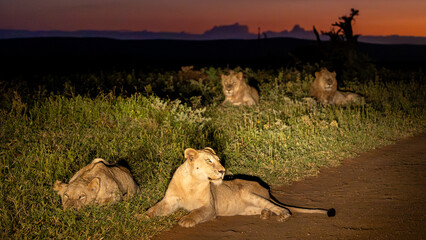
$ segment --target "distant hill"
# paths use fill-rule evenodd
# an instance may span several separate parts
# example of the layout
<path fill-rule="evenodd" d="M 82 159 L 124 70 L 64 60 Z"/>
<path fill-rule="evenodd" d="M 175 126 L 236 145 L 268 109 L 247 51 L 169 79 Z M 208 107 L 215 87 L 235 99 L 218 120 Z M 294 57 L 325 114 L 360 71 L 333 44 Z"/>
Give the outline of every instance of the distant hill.
<path fill-rule="evenodd" d="M 18 39 L 0 39 L 0 58 L 6 60 L 2 65 L 2 72 L 25 73 L 31 70 L 42 71 L 73 71 L 77 69 L 95 69 L 136 68 L 156 67 L 176 69 L 184 65 L 213 66 L 246 66 L 267 68 L 272 67 L 281 67 L 293 61 L 295 56 L 303 60 L 317 61 L 322 59 L 314 59 L 318 52 L 318 46 L 316 41 L 291 38 L 276 38 L 253 40 L 218 40 L 200 41 L 178 40 L 121 40 L 101 38 L 22 38 Z M 426 64 L 426 45 L 391 45 L 359 43 L 358 47 L 360 51 L 368 54 L 374 62 L 397 67 L 409 66 L 414 67 L 420 66 L 424 68 Z"/>
<path fill-rule="evenodd" d="M 258 33 L 250 33 L 247 26 L 236 23 L 231 25 L 214 26 L 212 29 L 208 30 L 201 34 L 193 34 L 182 32 L 178 33 L 174 32 L 154 32 L 145 30 L 143 31 L 99 31 L 91 30 L 69 31 L 37 31 L 0 29 L 0 39 L 28 38 L 49 37 L 67 37 L 90 38 L 107 38 L 125 40 L 206 40 L 237 39 L 279 38 L 293 38 L 315 40 L 315 36 L 313 31 L 307 31 L 296 24 L 291 31 L 284 30 L 280 32 L 267 31 Z M 418 37 L 393 35 L 391 36 L 360 36 L 359 41 L 361 42 L 383 44 L 407 44 L 426 45 L 426 37 Z M 327 40 L 328 36 L 321 36 L 322 40 Z"/>

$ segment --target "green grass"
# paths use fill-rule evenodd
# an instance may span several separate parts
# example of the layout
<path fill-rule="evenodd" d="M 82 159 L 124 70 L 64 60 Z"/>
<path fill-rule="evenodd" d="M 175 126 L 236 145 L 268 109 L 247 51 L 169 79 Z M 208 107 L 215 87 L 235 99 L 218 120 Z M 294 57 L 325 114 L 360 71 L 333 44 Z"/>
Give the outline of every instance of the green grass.
<path fill-rule="evenodd" d="M 198 148 L 211 147 L 215 149 L 227 169 L 227 174 L 245 174 L 259 177 L 271 185 L 288 183 L 316 173 L 321 166 L 336 166 L 341 160 L 392 142 L 400 138 L 424 132 L 426 126 L 424 106 L 426 90 L 423 81 L 402 79 L 386 83 L 379 72 L 376 78 L 362 83 L 347 81 L 344 88 L 363 94 L 367 104 L 342 107 L 320 105 L 307 98 L 309 86 L 313 79 L 313 74 L 309 67 L 301 71 L 289 69 L 274 71 L 256 71 L 244 69 L 245 75 L 259 84 L 261 98 L 259 107 L 216 107 L 223 99 L 220 90 L 220 69 L 205 69 L 212 79 L 204 85 L 192 82 L 175 84 L 174 72 L 157 74 L 151 73 L 141 80 L 132 74 L 120 79 L 127 84 L 143 89 L 140 94 L 123 91 L 106 93 L 101 88 L 95 98 L 92 91 L 81 95 L 77 88 L 86 89 L 83 85 L 72 87 L 67 80 L 62 93 L 40 90 L 30 93 L 17 88 L 4 91 L 0 111 L 0 164 L 1 168 L 0 203 L 0 238 L 25 239 L 59 238 L 80 239 L 146 239 L 172 226 L 184 212 L 180 212 L 168 217 L 151 219 L 138 219 L 133 216 L 142 213 L 162 198 L 174 170 L 184 161 L 183 152 L 187 147 Z M 66 211 L 62 210 L 59 196 L 51 189 L 55 180 L 68 181 L 75 172 L 98 156 L 112 163 L 127 161 L 136 180 L 141 186 L 141 194 L 111 206 L 88 207 L 80 211 Z M 184 102 L 157 97 L 154 93 L 160 96 L 175 96 Z M 173 89 L 165 89 L 167 81 L 173 85 Z M 93 75 L 88 86 L 98 77 Z M 186 94 L 179 96 L 179 91 Z M 114 78 L 107 75 L 103 78 Z"/>

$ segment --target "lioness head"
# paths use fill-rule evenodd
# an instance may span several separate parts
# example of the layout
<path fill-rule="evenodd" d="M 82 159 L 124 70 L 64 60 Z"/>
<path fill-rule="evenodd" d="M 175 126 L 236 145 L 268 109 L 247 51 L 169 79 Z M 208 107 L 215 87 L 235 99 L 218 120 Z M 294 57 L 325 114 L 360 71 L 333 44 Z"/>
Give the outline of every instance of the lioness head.
<path fill-rule="evenodd" d="M 64 209 L 70 208 L 79 209 L 82 207 L 91 203 L 95 200 L 100 188 L 100 179 L 96 177 L 89 182 L 83 181 L 75 181 L 69 184 L 63 183 L 60 181 L 56 181 L 54 184 L 54 190 L 57 191 L 61 198 Z"/>
<path fill-rule="evenodd" d="M 315 72 L 315 78 L 316 76 L 315 82 L 319 81 L 318 82 L 320 89 L 327 92 L 332 92 L 337 90 L 337 83 L 336 76 L 336 72 L 329 72 L 326 68 L 322 68 L 320 72 Z"/>
<path fill-rule="evenodd" d="M 225 173 L 225 169 L 220 163 L 220 161 L 213 149 L 207 147 L 202 150 L 197 150 L 190 148 L 186 149 L 184 153 L 185 157 L 189 163 L 190 167 L 191 175 L 201 181 L 209 181 L 217 185 L 222 183 L 223 178 Z"/>
<path fill-rule="evenodd" d="M 232 96 L 236 93 L 237 93 L 243 80 L 243 76 L 242 72 L 234 73 L 236 72 L 230 71 L 229 75 L 221 75 L 223 90 L 225 96 Z"/>

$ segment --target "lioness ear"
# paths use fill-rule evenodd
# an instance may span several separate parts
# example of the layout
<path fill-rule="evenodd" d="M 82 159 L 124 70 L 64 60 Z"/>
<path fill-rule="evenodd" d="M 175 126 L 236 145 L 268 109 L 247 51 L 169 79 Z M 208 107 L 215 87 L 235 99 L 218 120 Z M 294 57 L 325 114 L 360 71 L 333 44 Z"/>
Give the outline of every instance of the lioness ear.
<path fill-rule="evenodd" d="M 99 193 L 98 192 L 100 188 L 100 179 L 96 177 L 97 178 L 93 178 L 93 179 L 86 187 L 87 190 L 95 193 Z"/>
<path fill-rule="evenodd" d="M 206 150 L 210 152 L 211 152 L 211 153 L 216 155 L 215 151 L 211 148 L 209 147 L 205 147 L 204 150 Z"/>
<path fill-rule="evenodd" d="M 198 151 L 194 149 L 190 148 L 187 148 L 184 153 L 186 159 L 190 161 L 194 161 L 193 160 L 198 157 Z"/>
<path fill-rule="evenodd" d="M 240 81 L 243 77 L 243 73 L 242 72 L 238 72 L 237 75 L 237 77 Z"/>
<path fill-rule="evenodd" d="M 336 72 L 334 71 L 331 73 L 333 77 L 336 77 Z"/>
<path fill-rule="evenodd" d="M 318 77 L 320 73 L 321 72 L 315 72 L 315 77 L 318 78 Z"/>
<path fill-rule="evenodd" d="M 64 194 L 62 193 L 66 190 L 64 189 L 69 185 L 65 183 L 60 182 L 62 181 L 56 180 L 58 181 L 55 181 L 53 188 L 54 191 L 57 191 L 59 195 Z"/>

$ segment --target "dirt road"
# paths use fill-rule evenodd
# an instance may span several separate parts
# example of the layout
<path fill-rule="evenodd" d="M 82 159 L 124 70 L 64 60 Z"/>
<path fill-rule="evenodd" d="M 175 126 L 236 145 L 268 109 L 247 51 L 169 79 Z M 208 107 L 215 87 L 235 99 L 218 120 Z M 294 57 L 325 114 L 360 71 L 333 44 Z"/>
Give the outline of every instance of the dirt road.
<path fill-rule="evenodd" d="M 211 221 L 203 223 L 188 229 L 177 226 L 170 230 L 159 235 L 154 239 L 192 240 L 215 239 L 230 239 L 234 240 L 245 239 L 426 239 L 426 134 L 401 140 L 394 144 L 362 154 L 357 158 L 345 160 L 341 166 L 332 168 L 323 168 L 318 175 L 290 185 L 273 188 L 271 192 L 279 201 L 285 204 L 308 207 L 336 208 L 336 217 L 330 218 L 323 215 L 299 214 L 295 213 L 288 221 L 281 223 L 272 218 L 268 220 L 262 220 L 257 216 L 218 217 Z"/>

